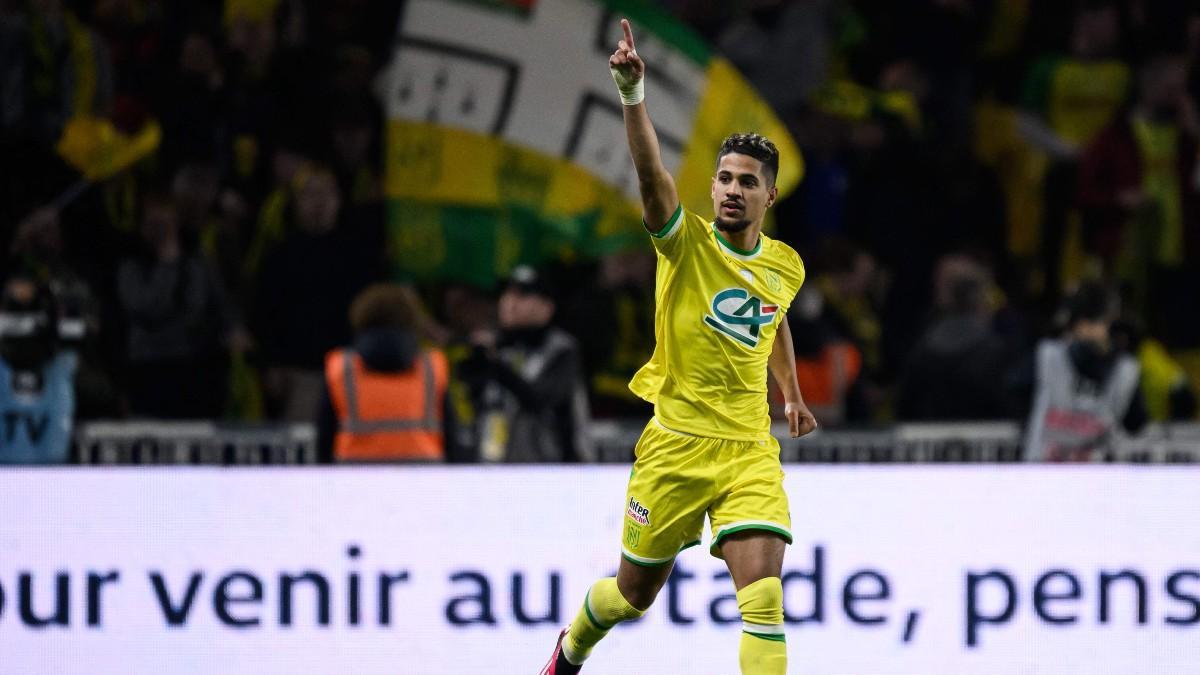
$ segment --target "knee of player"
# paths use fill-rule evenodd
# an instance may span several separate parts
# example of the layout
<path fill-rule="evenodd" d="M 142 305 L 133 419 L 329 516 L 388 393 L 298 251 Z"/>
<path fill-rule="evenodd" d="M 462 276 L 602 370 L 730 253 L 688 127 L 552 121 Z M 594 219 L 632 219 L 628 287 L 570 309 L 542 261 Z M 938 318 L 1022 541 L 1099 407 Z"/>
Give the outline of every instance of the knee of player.
<path fill-rule="evenodd" d="M 779 577 L 767 577 L 747 585 L 736 593 L 739 608 L 744 621 L 756 624 L 773 625 L 783 623 L 783 593 L 782 582 Z"/>
<path fill-rule="evenodd" d="M 661 584 L 647 583 L 638 583 L 620 587 L 621 593 L 629 604 L 638 610 L 643 611 L 647 610 L 653 603 L 658 593 L 661 588 Z"/>

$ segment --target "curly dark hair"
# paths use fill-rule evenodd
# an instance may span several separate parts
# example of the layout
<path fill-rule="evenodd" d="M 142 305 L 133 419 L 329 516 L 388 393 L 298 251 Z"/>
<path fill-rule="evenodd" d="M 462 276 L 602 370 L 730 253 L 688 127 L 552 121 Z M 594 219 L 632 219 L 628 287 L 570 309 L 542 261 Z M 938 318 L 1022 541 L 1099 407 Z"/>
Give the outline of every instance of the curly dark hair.
<path fill-rule="evenodd" d="M 724 155 L 732 153 L 743 154 L 758 160 L 762 163 L 766 180 L 768 186 L 774 185 L 778 173 L 779 159 L 779 153 L 775 145 L 768 138 L 756 133 L 735 133 L 724 139 L 717 156 L 718 165 Z"/>

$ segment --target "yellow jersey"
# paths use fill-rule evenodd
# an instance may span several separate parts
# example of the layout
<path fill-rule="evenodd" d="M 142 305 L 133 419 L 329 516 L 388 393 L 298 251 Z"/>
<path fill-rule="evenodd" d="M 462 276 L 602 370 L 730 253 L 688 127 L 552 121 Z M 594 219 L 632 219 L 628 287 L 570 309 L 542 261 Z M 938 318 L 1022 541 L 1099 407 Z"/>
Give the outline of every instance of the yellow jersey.
<path fill-rule="evenodd" d="M 632 391 L 655 406 L 655 418 L 668 429 L 705 437 L 735 440 L 758 440 L 770 437 L 767 391 L 768 362 L 777 329 L 805 278 L 805 268 L 798 254 L 787 245 L 761 234 L 757 246 L 748 252 L 735 247 L 708 221 L 679 207 L 663 229 L 651 235 L 657 254 L 655 331 L 656 345 L 652 357 L 635 375 L 629 385 Z"/>
<path fill-rule="evenodd" d="M 1037 62 L 1026 85 L 1025 105 L 1043 113 L 1053 131 L 1076 145 L 1086 145 L 1115 117 L 1128 96 L 1132 75 L 1128 65 L 1116 59 L 1107 59 L 1096 61 L 1050 57 Z"/>

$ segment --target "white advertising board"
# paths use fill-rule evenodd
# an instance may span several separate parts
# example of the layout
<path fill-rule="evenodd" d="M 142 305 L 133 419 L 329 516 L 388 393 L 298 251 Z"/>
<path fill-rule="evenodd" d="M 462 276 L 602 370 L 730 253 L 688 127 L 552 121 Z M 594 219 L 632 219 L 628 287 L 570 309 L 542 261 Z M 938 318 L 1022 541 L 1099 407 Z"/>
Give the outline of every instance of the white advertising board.
<path fill-rule="evenodd" d="M 315 469 L 29 469 L 0 471 L 0 674 L 348 673 L 369 674 L 536 673 L 593 580 L 616 569 L 627 467 L 500 468 L 364 467 Z M 787 482 L 796 539 L 784 562 L 790 672 L 818 675 L 1059 674 L 1200 674 L 1200 468 L 1113 466 L 789 467 Z M 696 675 L 736 673 L 740 626 L 731 583 L 705 545 L 682 553 L 672 580 L 643 621 L 619 627 L 598 647 L 584 672 L 607 674 L 687 673 Z"/>

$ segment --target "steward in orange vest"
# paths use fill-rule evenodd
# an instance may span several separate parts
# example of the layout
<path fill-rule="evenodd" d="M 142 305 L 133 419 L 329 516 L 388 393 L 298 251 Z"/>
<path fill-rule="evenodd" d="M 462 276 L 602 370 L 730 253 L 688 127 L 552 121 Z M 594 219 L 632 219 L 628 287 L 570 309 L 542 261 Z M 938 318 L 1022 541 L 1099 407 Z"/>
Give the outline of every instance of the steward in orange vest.
<path fill-rule="evenodd" d="M 439 349 L 421 349 L 413 329 L 416 311 L 414 297 L 406 288 L 392 284 L 376 284 L 363 291 L 351 305 L 350 316 L 355 335 L 353 347 L 330 350 L 325 361 L 325 375 L 329 405 L 323 415 L 319 443 L 327 453 L 331 447 L 333 461 L 442 461 L 445 457 L 445 399 L 448 382 L 447 359 Z"/>

